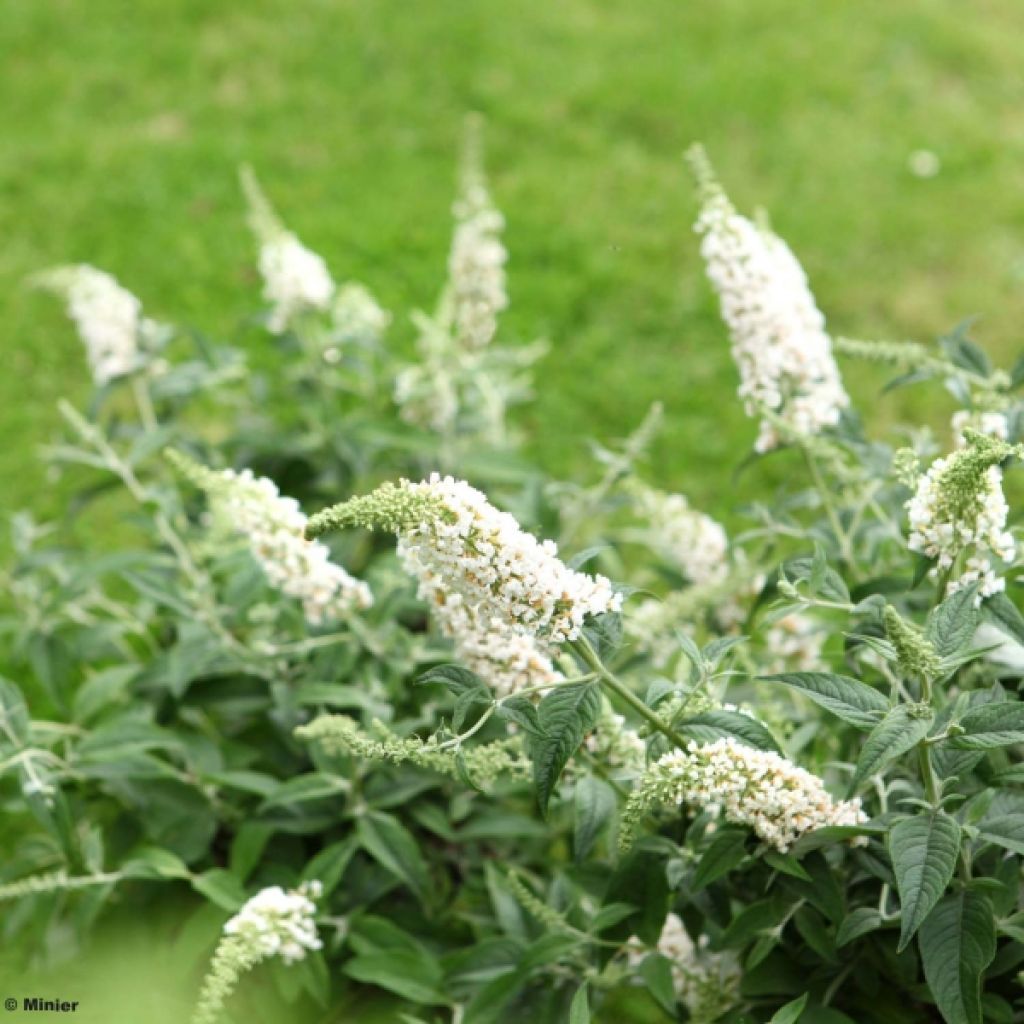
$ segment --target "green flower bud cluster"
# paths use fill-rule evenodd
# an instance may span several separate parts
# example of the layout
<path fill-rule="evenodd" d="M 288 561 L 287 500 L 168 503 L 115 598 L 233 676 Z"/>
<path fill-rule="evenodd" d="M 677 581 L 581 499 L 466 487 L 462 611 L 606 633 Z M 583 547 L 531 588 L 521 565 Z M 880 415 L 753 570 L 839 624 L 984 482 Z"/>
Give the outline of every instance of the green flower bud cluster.
<path fill-rule="evenodd" d="M 306 538 L 313 539 L 326 533 L 349 528 L 361 528 L 399 534 L 426 521 L 442 518 L 450 519 L 451 515 L 440 500 L 431 494 L 411 490 L 407 480 L 398 483 L 386 482 L 371 493 L 355 497 L 324 510 L 311 517 L 306 528 Z"/>
<path fill-rule="evenodd" d="M 328 753 L 335 756 L 352 756 L 395 764 L 407 763 L 430 769 L 458 779 L 466 772 L 480 785 L 491 785 L 502 773 L 524 778 L 530 774 L 530 764 L 523 754 L 521 737 L 517 737 L 471 746 L 441 748 L 437 738 L 398 737 L 377 720 L 371 725 L 372 733 L 365 731 L 354 719 L 344 715 L 322 715 L 309 724 L 299 727 L 295 732 L 296 737 L 307 742 L 319 742 Z"/>
<path fill-rule="evenodd" d="M 561 914 L 538 897 L 532 892 L 515 872 L 509 871 L 506 876 L 509 887 L 518 902 L 534 917 L 550 931 L 571 935 L 578 935 L 577 930 L 571 926 Z"/>
<path fill-rule="evenodd" d="M 940 658 L 931 642 L 912 624 L 903 619 L 891 605 L 886 605 L 883 614 L 883 621 L 887 637 L 895 649 L 899 668 L 904 676 L 931 681 L 941 673 Z"/>
<path fill-rule="evenodd" d="M 966 428 L 963 433 L 967 446 L 949 457 L 938 480 L 941 497 L 950 519 L 962 519 L 971 514 L 986 488 L 986 477 L 990 468 L 998 465 L 1013 456 L 1024 457 L 1024 446 L 1011 444 L 986 434 Z"/>
<path fill-rule="evenodd" d="M 104 873 L 76 877 L 68 876 L 66 872 L 59 870 L 53 872 L 25 878 L 0 886 L 0 902 L 19 899 L 34 895 L 59 891 L 67 891 L 115 882 L 123 876 L 117 873 Z"/>

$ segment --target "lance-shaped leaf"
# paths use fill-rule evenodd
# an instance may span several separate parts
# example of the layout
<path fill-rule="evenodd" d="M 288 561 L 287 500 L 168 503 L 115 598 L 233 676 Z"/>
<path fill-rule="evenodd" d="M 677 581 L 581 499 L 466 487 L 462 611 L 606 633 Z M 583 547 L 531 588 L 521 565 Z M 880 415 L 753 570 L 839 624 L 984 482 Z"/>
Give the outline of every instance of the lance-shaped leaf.
<path fill-rule="evenodd" d="M 983 617 L 1007 635 L 1020 643 L 1024 644 L 1024 617 L 1009 597 L 1004 593 L 998 593 L 986 599 L 982 604 L 981 609 Z"/>
<path fill-rule="evenodd" d="M 926 626 L 925 636 L 933 645 L 940 658 L 951 658 L 971 643 L 982 614 L 975 606 L 977 587 L 965 587 L 956 591 L 930 612 Z"/>
<path fill-rule="evenodd" d="M 996 949 L 995 922 L 992 908 L 987 898 L 972 890 L 966 890 L 945 897 L 926 918 L 919 931 L 919 946 L 926 980 L 946 1024 L 982 1024 L 981 993 L 981 976 L 994 957 Z"/>
<path fill-rule="evenodd" d="M 980 838 L 1024 857 L 1024 814 L 1018 813 L 1012 813 L 982 820 L 977 827 Z"/>
<path fill-rule="evenodd" d="M 872 729 L 891 707 L 885 696 L 866 684 L 853 678 L 836 674 L 816 672 L 796 672 L 775 674 L 759 677 L 765 681 L 782 683 L 800 691 L 817 704 L 838 717 L 862 729 Z"/>
<path fill-rule="evenodd" d="M 586 734 L 594 728 L 600 713 L 601 703 L 599 687 L 591 683 L 560 686 L 546 696 L 538 705 L 538 720 L 540 732 L 529 737 L 529 752 L 533 767 L 538 803 L 542 814 L 546 814 L 552 792 L 569 759 L 579 748 Z"/>
<path fill-rule="evenodd" d="M 736 711 L 715 710 L 702 713 L 676 725 L 677 732 L 702 744 L 711 743 L 723 738 L 733 737 L 754 748 L 768 751 L 779 752 L 778 744 L 764 725 L 750 716 Z"/>
<path fill-rule="evenodd" d="M 889 848 L 901 903 L 901 932 L 898 950 L 902 951 L 943 894 L 953 875 L 960 846 L 960 826 L 953 818 L 940 810 L 904 819 L 892 827 L 889 837 Z"/>
<path fill-rule="evenodd" d="M 890 761 L 903 755 L 927 735 L 933 719 L 932 712 L 924 706 L 900 704 L 889 711 L 883 720 L 876 725 L 866 739 L 856 766 L 855 773 L 850 785 L 850 795 L 856 793 L 867 780 Z"/>
<path fill-rule="evenodd" d="M 1011 702 L 989 703 L 973 708 L 966 713 L 958 724 L 965 732 L 950 739 L 949 744 L 955 748 L 977 750 L 994 748 L 1024 742 L 1024 702 Z"/>

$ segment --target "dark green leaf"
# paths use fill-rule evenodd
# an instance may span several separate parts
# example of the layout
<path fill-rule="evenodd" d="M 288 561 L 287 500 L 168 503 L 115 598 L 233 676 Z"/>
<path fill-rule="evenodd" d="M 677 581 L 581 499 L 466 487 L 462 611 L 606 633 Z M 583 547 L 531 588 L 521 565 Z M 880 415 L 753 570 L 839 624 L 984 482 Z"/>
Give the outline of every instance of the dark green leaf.
<path fill-rule="evenodd" d="M 432 957 L 424 951 L 408 949 L 393 949 L 386 952 L 364 954 L 354 957 L 341 967 L 345 974 L 359 981 L 383 988 L 413 1002 L 428 1005 L 445 1005 L 448 1001 L 440 990 L 443 975 L 440 967 Z"/>
<path fill-rule="evenodd" d="M 430 887 L 429 875 L 426 863 L 415 839 L 397 819 L 388 814 L 374 811 L 359 817 L 356 828 L 356 834 L 363 849 L 380 864 L 406 883 L 421 900 L 425 899 Z"/>
<path fill-rule="evenodd" d="M 874 727 L 864 742 L 849 789 L 851 795 L 857 792 L 870 778 L 890 761 L 905 754 L 927 735 L 932 721 L 932 713 L 919 706 L 899 705 L 889 711 L 883 720 Z"/>
<path fill-rule="evenodd" d="M 898 951 L 902 951 L 911 940 L 923 921 L 944 893 L 953 875 L 960 847 L 960 825 L 943 811 L 933 811 L 902 820 L 892 827 L 889 836 L 889 847 L 901 903 L 901 932 Z"/>
<path fill-rule="evenodd" d="M 1024 814 L 1018 813 L 1012 813 L 983 820 L 978 826 L 979 838 L 1011 851 L 1024 857 Z"/>
<path fill-rule="evenodd" d="M 919 945 L 925 976 L 933 996 L 947 1024 L 982 1024 L 981 995 L 981 977 L 996 952 L 995 924 L 991 905 L 985 897 L 969 889 L 944 897 L 926 919 L 919 930 Z"/>
<path fill-rule="evenodd" d="M 746 829 L 736 828 L 724 828 L 715 834 L 710 844 L 701 856 L 693 875 L 691 886 L 695 893 L 726 874 L 738 865 L 746 856 L 745 846 L 748 833 Z"/>
<path fill-rule="evenodd" d="M 746 744 L 758 749 L 779 752 L 778 745 L 766 727 L 760 722 L 748 715 L 733 711 L 718 710 L 706 712 L 677 724 L 676 730 L 685 737 L 691 738 L 699 743 L 710 743 L 723 738 L 730 737 L 738 738 Z"/>
<path fill-rule="evenodd" d="M 849 913 L 839 926 L 836 936 L 836 947 L 840 948 L 881 927 L 882 919 L 877 909 L 869 907 L 860 907 Z"/>
<path fill-rule="evenodd" d="M 600 713 L 601 703 L 600 688 L 595 684 L 585 683 L 559 687 L 543 698 L 538 707 L 538 719 L 542 733 L 529 737 L 528 747 L 533 767 L 538 803 L 542 814 L 546 815 L 549 802 L 555 786 L 571 756 L 578 750 L 586 734 L 594 728 Z"/>
<path fill-rule="evenodd" d="M 888 699 L 870 686 L 853 678 L 835 674 L 815 672 L 798 672 L 777 674 L 758 677 L 766 681 L 777 682 L 796 688 L 817 704 L 838 717 L 862 729 L 872 729 L 888 711 L 890 705 Z"/>
<path fill-rule="evenodd" d="M 947 740 L 949 745 L 956 748 L 977 750 L 995 748 L 1024 742 L 1024 702 L 988 703 L 971 709 L 958 721 L 964 732 Z"/>
<path fill-rule="evenodd" d="M 574 855 L 577 860 L 583 860 L 588 856 L 600 834 L 614 815 L 616 804 L 615 793 L 607 783 L 596 777 L 588 775 L 581 778 L 576 782 L 574 800 Z"/>
<path fill-rule="evenodd" d="M 925 633 L 927 639 L 932 643 L 940 657 L 947 658 L 954 656 L 970 644 L 975 634 L 981 615 L 980 611 L 975 607 L 978 586 L 974 585 L 957 590 L 931 611 L 928 617 Z"/>
<path fill-rule="evenodd" d="M 777 1011 L 770 1020 L 769 1024 L 795 1024 L 800 1018 L 806 1006 L 809 997 L 808 993 L 804 993 L 802 996 L 788 1003 Z"/>

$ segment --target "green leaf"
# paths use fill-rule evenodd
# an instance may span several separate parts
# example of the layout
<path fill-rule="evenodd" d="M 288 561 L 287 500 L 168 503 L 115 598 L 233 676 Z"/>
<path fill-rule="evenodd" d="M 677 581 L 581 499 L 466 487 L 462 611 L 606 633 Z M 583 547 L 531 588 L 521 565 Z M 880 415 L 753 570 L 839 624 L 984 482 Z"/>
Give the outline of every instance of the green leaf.
<path fill-rule="evenodd" d="M 771 682 L 779 682 L 797 689 L 817 704 L 838 717 L 862 729 L 872 729 L 891 707 L 885 696 L 866 684 L 850 677 L 830 673 L 812 672 L 770 674 L 758 678 Z"/>
<path fill-rule="evenodd" d="M 996 954 L 995 923 L 991 905 L 985 897 L 971 890 L 966 890 L 944 897 L 920 927 L 918 940 L 925 976 L 932 994 L 945 1021 L 949 1024 L 982 1024 L 981 993 L 981 976 Z"/>
<path fill-rule="evenodd" d="M 796 1024 L 803 1013 L 809 997 L 809 993 L 804 993 L 803 995 L 780 1008 L 773 1016 L 770 1020 L 768 1024 Z"/>
<path fill-rule="evenodd" d="M 720 739 L 730 737 L 738 738 L 748 745 L 763 750 L 779 752 L 778 744 L 764 725 L 750 716 L 734 711 L 717 710 L 705 712 L 678 724 L 675 730 L 682 735 L 691 738 L 701 744 L 714 742 Z"/>
<path fill-rule="evenodd" d="M 410 832 L 396 819 L 390 815 L 379 811 L 372 811 L 359 818 L 356 827 L 356 834 L 362 848 L 380 864 L 403 881 L 423 902 L 430 888 L 430 882 L 428 868 L 416 841 Z"/>
<path fill-rule="evenodd" d="M 850 796 L 855 794 L 869 778 L 890 761 L 905 754 L 927 735 L 933 719 L 933 714 L 919 706 L 904 705 L 893 707 L 881 722 L 874 727 L 865 740 L 849 789 Z"/>
<path fill-rule="evenodd" d="M 462 1018 L 462 1024 L 495 1024 L 506 1006 L 526 982 L 529 972 L 521 969 L 515 969 L 494 978 L 477 991 L 468 1004 Z"/>
<path fill-rule="evenodd" d="M 978 825 L 979 838 L 1006 849 L 1024 857 L 1024 814 L 1018 813 L 1012 813 L 984 820 Z"/>
<path fill-rule="evenodd" d="M 950 746 L 960 749 L 990 749 L 1024 742 L 1024 702 L 1015 701 L 983 704 L 968 711 L 958 723 L 965 732 L 948 740 Z"/>
<path fill-rule="evenodd" d="M 591 1018 L 586 984 L 585 983 L 577 989 L 570 1006 L 568 1024 L 590 1024 Z"/>
<path fill-rule="evenodd" d="M 439 964 L 425 951 L 409 949 L 393 949 L 386 952 L 363 954 L 354 957 L 342 966 L 344 973 L 358 981 L 378 986 L 416 1003 L 431 1005 L 445 1005 L 448 1001 L 440 990 L 443 975 Z"/>
<path fill-rule="evenodd" d="M 953 875 L 960 848 L 960 825 L 943 811 L 933 811 L 902 820 L 892 827 L 889 836 L 889 848 L 901 903 L 901 931 L 898 952 L 906 948 L 923 921 L 944 893 Z"/>
<path fill-rule="evenodd" d="M 231 844 L 229 859 L 229 867 L 232 874 L 243 882 L 258 863 L 273 832 L 271 828 L 259 822 L 245 821 L 240 826 Z"/>
<path fill-rule="evenodd" d="M 984 618 L 1010 637 L 1024 644 L 1024 617 L 1010 598 L 1004 593 L 998 593 L 988 598 L 982 603 L 981 611 Z"/>
<path fill-rule="evenodd" d="M 538 718 L 541 734 L 529 737 L 528 748 L 533 767 L 538 804 L 542 815 L 546 816 L 549 802 L 555 786 L 571 756 L 578 750 L 586 734 L 594 728 L 600 713 L 601 704 L 600 689 L 596 684 L 586 683 L 559 687 L 545 697 L 538 706 Z"/>
<path fill-rule="evenodd" d="M 453 664 L 447 664 L 433 667 L 418 677 L 416 681 L 417 685 L 424 685 L 438 683 L 446 686 L 454 695 L 459 696 L 467 692 L 479 690 L 489 692 L 487 686 L 479 676 L 459 665 Z"/>
<path fill-rule="evenodd" d="M 587 774 L 578 780 L 575 787 L 574 802 L 574 838 L 573 849 L 576 860 L 581 861 L 587 857 L 600 834 L 614 815 L 616 804 L 614 791 L 605 781 Z"/>
<path fill-rule="evenodd" d="M 323 772 L 311 772 L 290 779 L 277 786 L 275 790 L 261 805 L 261 810 L 333 797 L 348 791 L 351 785 L 348 779 Z"/>
<path fill-rule="evenodd" d="M 653 954 L 646 957 L 642 962 L 640 968 L 640 974 L 649 992 L 667 1013 L 674 1018 L 676 1014 L 676 995 L 672 970 L 672 963 L 665 956 L 658 954 Z"/>
<path fill-rule="evenodd" d="M 736 867 L 746 856 L 746 848 L 747 830 L 738 828 L 724 828 L 717 832 L 698 863 L 693 875 L 691 886 L 694 892 L 701 890 Z"/>
<path fill-rule="evenodd" d="M 237 911 L 247 899 L 247 894 L 238 879 L 227 870 L 216 868 L 207 871 L 201 875 L 192 877 L 191 881 L 193 888 L 219 907 L 232 912 Z"/>
<path fill-rule="evenodd" d="M 931 611 L 926 624 L 925 635 L 941 658 L 950 658 L 971 644 L 982 614 L 975 606 L 977 585 L 957 590 Z"/>
<path fill-rule="evenodd" d="M 840 948 L 881 927 L 882 919 L 877 909 L 869 907 L 860 907 L 850 912 L 840 924 L 836 934 L 836 947 Z"/>

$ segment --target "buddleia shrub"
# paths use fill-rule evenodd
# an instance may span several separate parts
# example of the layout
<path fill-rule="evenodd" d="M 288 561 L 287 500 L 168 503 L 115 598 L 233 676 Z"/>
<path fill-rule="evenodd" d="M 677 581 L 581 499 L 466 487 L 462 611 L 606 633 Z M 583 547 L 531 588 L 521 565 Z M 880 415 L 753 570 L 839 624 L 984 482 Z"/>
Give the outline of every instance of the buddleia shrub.
<path fill-rule="evenodd" d="M 97 392 L 84 410 L 62 402 L 63 433 L 47 452 L 68 510 L 54 523 L 14 518 L 0 700 L 0 776 L 6 820 L 0 886 L 3 942 L 43 962 L 74 934 L 80 943 L 113 906 L 179 901 L 219 926 L 194 975 L 196 1022 L 260 1014 L 246 992 L 268 978 L 296 1020 L 349 1014 L 372 989 L 402 1021 L 873 1022 L 1012 1022 L 1021 1016 L 1024 704 L 1019 701 L 1024 622 L 1013 597 L 1021 563 L 1006 491 L 1021 457 L 1021 371 L 995 369 L 962 327 L 934 344 L 834 338 L 794 254 L 771 228 L 736 211 L 700 149 L 689 154 L 697 183 L 699 244 L 740 380 L 733 414 L 757 421 L 750 460 L 778 461 L 787 487 L 768 497 L 741 472 L 731 530 L 662 485 L 645 455 L 661 424 L 656 406 L 628 438 L 596 441 L 577 481 L 549 479 L 521 456 L 512 408 L 530 396 L 530 367 L 544 347 L 507 337 L 504 224 L 484 175 L 478 123 L 467 137 L 446 278 L 434 311 L 394 316 L 359 282 L 337 283 L 329 266 L 290 231 L 248 168 L 242 174 L 263 285 L 259 372 L 234 348 L 151 320 L 131 292 L 94 267 L 58 267 L 33 281 L 62 298 L 81 335 Z M 836 357 L 891 366 L 896 386 L 943 386 L 955 410 L 948 430 L 874 431 L 872 407 L 854 409 Z"/>

